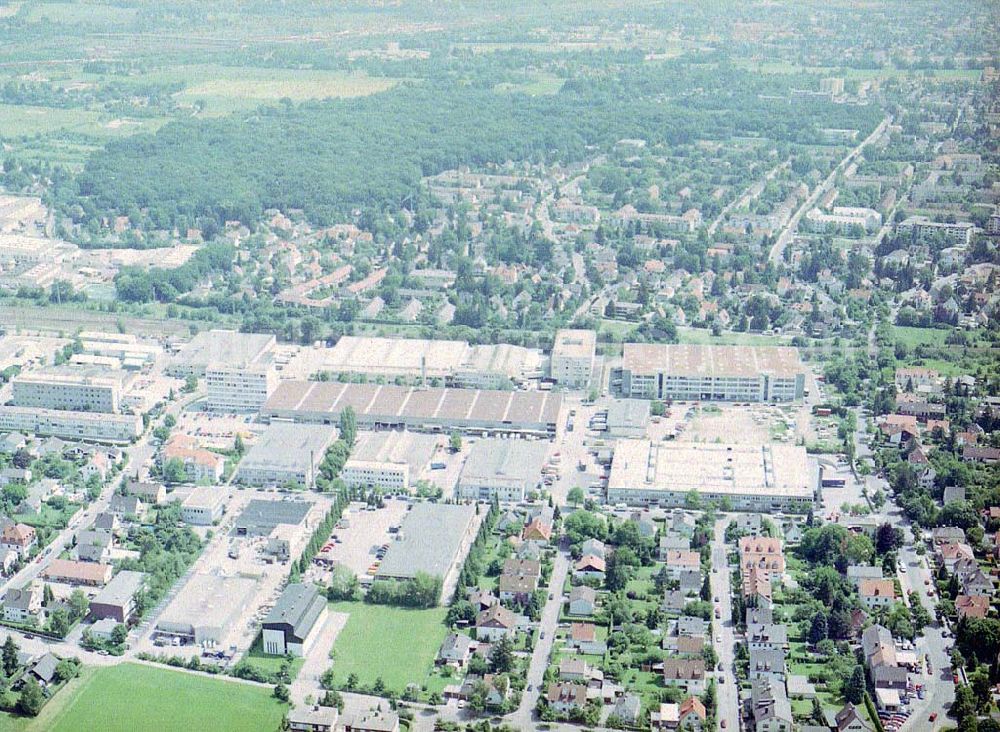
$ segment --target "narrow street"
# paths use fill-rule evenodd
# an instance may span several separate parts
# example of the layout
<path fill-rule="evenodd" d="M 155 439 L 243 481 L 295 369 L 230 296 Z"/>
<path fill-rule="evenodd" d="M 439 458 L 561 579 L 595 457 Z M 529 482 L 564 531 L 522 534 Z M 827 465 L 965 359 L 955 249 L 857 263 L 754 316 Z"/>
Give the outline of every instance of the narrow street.
<path fill-rule="evenodd" d="M 544 675 L 552 648 L 563 602 L 562 590 L 568 573 L 569 565 L 568 555 L 562 551 L 558 551 L 555 557 L 553 571 L 548 587 L 548 591 L 552 598 L 546 602 L 539 625 L 540 636 L 533 650 L 527 676 L 527 686 L 517 710 L 508 719 L 517 729 L 529 729 L 532 724 L 535 706 L 540 693 Z"/>
<path fill-rule="evenodd" d="M 712 572 L 710 581 L 713 597 L 721 601 L 714 605 L 720 609 L 721 619 L 713 619 L 714 633 L 716 637 L 721 637 L 721 643 L 716 643 L 715 648 L 723 670 L 715 674 L 717 681 L 717 702 L 718 706 L 717 719 L 728 720 L 734 729 L 738 728 L 735 722 L 739 717 L 738 685 L 735 675 L 735 648 L 736 640 L 735 629 L 736 625 L 732 616 L 731 587 L 731 573 L 728 565 L 727 550 L 725 542 L 725 529 L 730 520 L 730 516 L 723 516 L 716 521 L 711 551 Z"/>

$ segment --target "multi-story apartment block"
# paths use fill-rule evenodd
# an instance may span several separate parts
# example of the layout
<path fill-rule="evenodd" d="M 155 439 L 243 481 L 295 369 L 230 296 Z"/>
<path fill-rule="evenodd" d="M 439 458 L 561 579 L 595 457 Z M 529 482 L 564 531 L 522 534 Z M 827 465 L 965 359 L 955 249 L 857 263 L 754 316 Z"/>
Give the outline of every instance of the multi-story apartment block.
<path fill-rule="evenodd" d="M 564 329 L 557 332 L 551 356 L 550 367 L 551 376 L 557 383 L 573 388 L 586 387 L 589 383 L 594 365 L 596 345 L 596 333 L 590 330 L 574 330 Z"/>

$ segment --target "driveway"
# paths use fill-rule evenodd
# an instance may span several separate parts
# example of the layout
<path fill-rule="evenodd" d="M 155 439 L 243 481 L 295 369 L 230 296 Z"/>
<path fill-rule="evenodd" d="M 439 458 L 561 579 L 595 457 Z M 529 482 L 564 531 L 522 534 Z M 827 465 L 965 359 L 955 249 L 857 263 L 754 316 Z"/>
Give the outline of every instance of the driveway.
<path fill-rule="evenodd" d="M 348 613 L 330 612 L 304 660 L 304 664 L 290 687 L 291 698 L 295 704 L 305 704 L 305 697 L 311 695 L 317 700 L 324 692 L 320 686 L 320 677 L 331 665 L 330 652 L 337 637 L 345 625 L 349 617 Z"/>

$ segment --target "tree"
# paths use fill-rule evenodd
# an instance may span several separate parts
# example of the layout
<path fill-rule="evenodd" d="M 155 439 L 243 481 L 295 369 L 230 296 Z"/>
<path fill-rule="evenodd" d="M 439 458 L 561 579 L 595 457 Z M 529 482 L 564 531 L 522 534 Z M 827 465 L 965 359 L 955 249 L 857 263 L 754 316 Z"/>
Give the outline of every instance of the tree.
<path fill-rule="evenodd" d="M 79 673 L 79 667 L 77 663 L 69 659 L 64 659 L 59 661 L 55 670 L 56 677 L 61 681 L 67 681 L 76 677 Z"/>
<path fill-rule="evenodd" d="M 180 459 L 175 457 L 170 459 L 165 462 L 162 469 L 161 476 L 166 483 L 171 484 L 183 483 L 187 481 L 187 475 L 185 465 Z"/>
<path fill-rule="evenodd" d="M 504 636 L 494 644 L 489 658 L 490 668 L 493 673 L 508 673 L 514 670 L 515 660 L 513 646 L 511 641 L 508 636 Z"/>
<path fill-rule="evenodd" d="M 898 550 L 903 544 L 903 532 L 887 522 L 880 525 L 877 530 L 876 535 L 875 547 L 878 554 L 882 555 L 888 552 Z"/>
<path fill-rule="evenodd" d="M 273 696 L 280 701 L 287 703 L 290 699 L 290 693 L 288 687 L 282 683 L 278 683 L 273 690 Z"/>
<path fill-rule="evenodd" d="M 579 486 L 575 486 L 569 490 L 567 494 L 567 503 L 575 507 L 583 503 L 585 499 L 585 495 L 582 488 Z"/>
<path fill-rule="evenodd" d="M 853 704 L 861 704 L 866 688 L 865 673 L 862 666 L 857 664 L 843 690 L 845 700 Z"/>
<path fill-rule="evenodd" d="M 10 677 L 18 670 L 18 658 L 19 648 L 12 635 L 8 635 L 2 649 L 2 665 L 5 676 Z"/>
<path fill-rule="evenodd" d="M 462 448 L 462 439 L 461 435 L 457 432 L 452 432 L 449 437 L 449 448 L 451 452 L 455 453 L 459 452 Z"/>
<path fill-rule="evenodd" d="M 357 420 L 355 410 L 349 405 L 342 410 L 339 420 L 340 439 L 349 447 L 352 447 L 356 438 L 357 430 Z"/>
<path fill-rule="evenodd" d="M 234 440 L 234 446 L 233 450 L 237 456 L 242 456 L 245 452 L 246 448 L 241 434 L 237 433 Z"/>
<path fill-rule="evenodd" d="M 23 687 L 17 703 L 17 710 L 20 714 L 31 717 L 36 717 L 41 710 L 44 703 L 44 697 L 43 692 L 40 686 L 33 676 L 29 676 Z"/>
<path fill-rule="evenodd" d="M 828 637 L 828 621 L 826 613 L 821 610 L 816 612 L 812 619 L 808 637 L 809 643 L 815 646 Z"/>

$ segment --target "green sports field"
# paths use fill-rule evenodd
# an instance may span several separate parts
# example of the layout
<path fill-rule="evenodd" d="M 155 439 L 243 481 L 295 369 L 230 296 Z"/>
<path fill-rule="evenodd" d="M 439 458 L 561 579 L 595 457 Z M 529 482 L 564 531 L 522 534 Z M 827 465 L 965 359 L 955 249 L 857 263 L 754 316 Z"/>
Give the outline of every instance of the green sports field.
<path fill-rule="evenodd" d="M 409 683 L 423 684 L 428 682 L 433 666 L 434 659 L 448 631 L 443 622 L 446 612 L 444 608 L 418 610 L 372 605 L 359 602 L 337 602 L 330 605 L 330 611 L 347 613 L 351 616 L 333 644 L 333 666 L 336 682 L 343 685 L 350 673 L 356 673 L 362 685 L 371 685 L 380 676 L 387 689 L 402 692 Z"/>
<path fill-rule="evenodd" d="M 266 688 L 201 676 L 171 669 L 126 663 L 117 666 L 85 669 L 83 675 L 61 691 L 43 710 L 41 715 L 33 721 L 17 720 L 12 722 L 14 729 L 25 732 L 133 732 L 137 730 L 155 730 L 162 732 L 252 732 L 277 730 L 286 708 L 273 699 Z M 5 729 L 9 718 L 0 718 L 0 728 Z"/>

